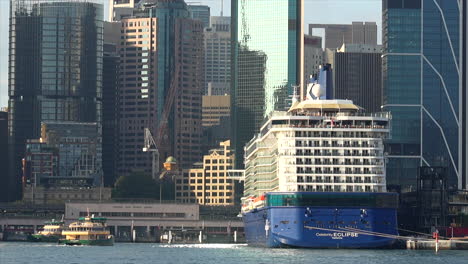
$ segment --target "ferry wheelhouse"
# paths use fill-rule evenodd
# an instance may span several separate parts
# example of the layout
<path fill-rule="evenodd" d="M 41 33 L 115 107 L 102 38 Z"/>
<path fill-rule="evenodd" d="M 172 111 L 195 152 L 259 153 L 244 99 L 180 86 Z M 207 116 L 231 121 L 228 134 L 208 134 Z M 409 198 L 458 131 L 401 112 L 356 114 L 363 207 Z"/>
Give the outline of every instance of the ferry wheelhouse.
<path fill-rule="evenodd" d="M 58 242 L 58 241 L 62 236 L 62 231 L 64 226 L 64 222 L 62 221 L 55 221 L 53 218 L 52 221 L 45 222 L 44 225 L 43 230 L 40 231 L 35 234 L 32 234 L 29 238 L 28 236 L 28 241 L 37 242 Z"/>

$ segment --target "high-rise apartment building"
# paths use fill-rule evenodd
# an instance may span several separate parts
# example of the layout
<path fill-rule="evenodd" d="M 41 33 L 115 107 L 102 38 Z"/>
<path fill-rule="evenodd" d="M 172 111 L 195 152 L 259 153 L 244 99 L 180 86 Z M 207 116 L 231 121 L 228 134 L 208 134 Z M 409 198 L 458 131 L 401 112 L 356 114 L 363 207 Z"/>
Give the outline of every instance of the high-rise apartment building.
<path fill-rule="evenodd" d="M 205 28 L 209 26 L 210 22 L 210 7 L 206 5 L 193 5 L 191 4 L 187 6 L 190 13 L 190 17 L 195 20 L 201 21 L 203 23 L 203 27 Z"/>
<path fill-rule="evenodd" d="M 382 100 L 381 65 L 382 61 L 381 56 L 381 48 L 378 46 L 359 44 L 344 44 L 341 48 L 335 52 L 332 67 L 334 71 L 334 93 L 335 98 L 343 98 L 352 100 L 356 104 L 363 108 L 368 112 L 381 112 Z"/>
<path fill-rule="evenodd" d="M 231 88 L 233 129 L 233 143 L 235 152 L 238 157 L 242 157 L 244 146 L 260 128 L 264 119 L 272 112 L 279 109 L 283 110 L 289 106 L 295 85 L 302 85 L 303 73 L 300 66 L 303 59 L 303 35 L 302 20 L 303 0 L 278 1 L 280 0 L 248 1 L 232 0 L 231 4 L 232 18 L 232 33 L 231 74 L 232 84 Z M 242 159 L 237 159 L 236 166 L 243 167 Z"/>
<path fill-rule="evenodd" d="M 21 172 L 21 161 L 24 156 L 26 139 L 40 138 L 40 127 L 42 121 L 96 122 L 98 126 L 98 138 L 101 134 L 102 62 L 103 35 L 103 6 L 89 1 L 11 0 L 10 5 L 9 66 L 9 134 L 11 177 L 19 179 Z"/>
<path fill-rule="evenodd" d="M 120 140 L 119 167 L 118 171 L 121 175 L 126 174 L 134 170 L 144 170 L 150 173 L 152 162 L 150 153 L 142 152 L 144 140 L 144 129 L 148 127 L 157 141 L 161 160 L 173 155 L 178 161 L 181 168 L 188 168 L 193 163 L 201 159 L 201 139 L 202 135 L 201 114 L 202 95 L 204 83 L 203 27 L 201 22 L 190 18 L 186 3 L 181 0 L 172 1 L 157 1 L 135 11 L 135 16 L 131 18 L 124 18 L 121 22 L 121 40 L 118 47 L 120 58 Z"/>
<path fill-rule="evenodd" d="M 377 27 L 376 22 L 352 22 L 352 24 L 309 24 L 309 35 L 313 35 L 313 29 L 324 29 L 325 33 L 325 48 L 336 49 L 340 47 L 344 43 L 351 44 L 362 44 L 377 45 Z"/>
<path fill-rule="evenodd" d="M 384 0 L 383 5 L 383 26 L 384 30 L 383 49 L 383 66 L 384 110 L 392 112 L 392 137 L 386 144 L 389 160 L 387 164 L 387 180 L 389 184 L 415 187 L 419 166 L 446 167 L 449 188 L 461 188 L 463 175 L 463 140 L 462 99 L 464 87 L 460 86 L 461 73 L 460 40 L 460 9 L 462 5 L 456 0 L 433 1 L 425 0 Z"/>
<path fill-rule="evenodd" d="M 235 201 L 235 185 L 234 180 L 228 177 L 228 170 L 233 168 L 234 160 L 234 155 L 230 150 L 230 140 L 219 143 L 220 148 L 210 150 L 209 154 L 203 156 L 203 163 L 193 168 L 184 170 L 181 177 L 176 180 L 176 200 L 189 203 L 198 203 L 204 205 L 234 205 Z"/>
<path fill-rule="evenodd" d="M 231 68 L 231 44 L 230 21 L 230 17 L 211 17 L 211 24 L 209 28 L 205 28 L 204 36 L 205 54 L 205 88 L 204 95 L 221 95 L 230 94 Z"/>

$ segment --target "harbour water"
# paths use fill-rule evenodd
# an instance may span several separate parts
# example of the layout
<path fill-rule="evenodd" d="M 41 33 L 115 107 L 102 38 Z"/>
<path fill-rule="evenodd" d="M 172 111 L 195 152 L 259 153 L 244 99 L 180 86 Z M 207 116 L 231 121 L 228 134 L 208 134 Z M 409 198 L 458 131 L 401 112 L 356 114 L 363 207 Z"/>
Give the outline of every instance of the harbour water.
<path fill-rule="evenodd" d="M 53 244 L 37 243 L 26 243 L 0 242 L 0 264 L 8 264 L 12 263 L 19 264 L 27 263 L 42 264 L 58 263 L 69 264 L 76 264 L 80 263 L 93 264 L 119 263 L 126 264 L 176 264 L 181 263 L 196 264 L 200 263 L 207 264 L 258 264 L 262 263 L 269 264 L 277 263 L 292 264 L 299 263 L 336 264 L 353 263 L 362 264 L 387 263 L 391 264 L 434 263 L 468 264 L 468 251 L 458 251 L 454 250 L 440 251 L 437 255 L 434 251 L 424 250 L 325 250 L 253 248 L 245 245 L 223 244 L 203 244 L 181 245 L 149 244 L 134 244 L 118 243 L 111 247 L 69 246 L 61 246 Z"/>

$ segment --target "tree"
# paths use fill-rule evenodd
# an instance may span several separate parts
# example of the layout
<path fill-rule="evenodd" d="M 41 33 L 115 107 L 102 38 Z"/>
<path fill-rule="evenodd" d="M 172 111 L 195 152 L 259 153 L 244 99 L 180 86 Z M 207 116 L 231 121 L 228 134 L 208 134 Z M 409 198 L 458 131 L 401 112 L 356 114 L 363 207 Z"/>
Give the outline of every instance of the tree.
<path fill-rule="evenodd" d="M 141 171 L 131 173 L 129 176 L 122 176 L 118 178 L 115 184 L 113 191 L 112 198 L 144 198 L 159 199 L 159 184 L 152 179 L 151 175 L 146 174 Z"/>

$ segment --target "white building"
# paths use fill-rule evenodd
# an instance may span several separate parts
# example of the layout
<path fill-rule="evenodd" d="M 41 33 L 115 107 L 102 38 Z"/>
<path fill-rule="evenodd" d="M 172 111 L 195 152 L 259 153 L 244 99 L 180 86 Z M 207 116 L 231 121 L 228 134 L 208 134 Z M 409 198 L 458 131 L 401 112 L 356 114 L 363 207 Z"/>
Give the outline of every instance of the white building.
<path fill-rule="evenodd" d="M 390 134 L 390 113 L 367 114 L 362 112 L 360 108 L 348 100 L 307 100 L 300 102 L 295 102 L 288 112 L 274 112 L 272 116 L 261 128 L 259 133 L 245 146 L 245 197 L 252 196 L 259 196 L 264 193 L 273 191 L 296 192 L 306 191 L 315 192 L 386 192 L 384 144 L 383 140 Z"/>

